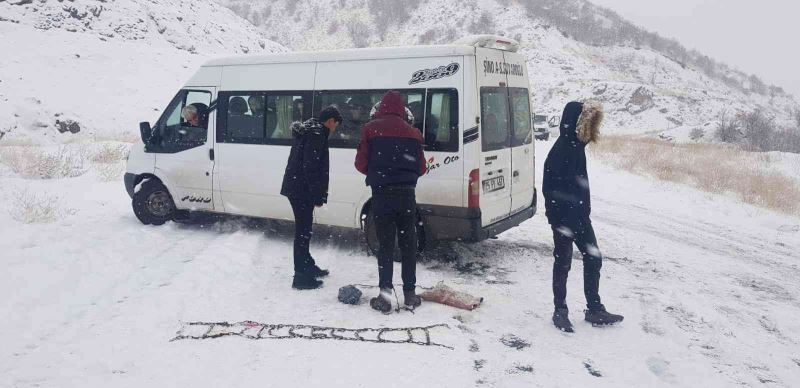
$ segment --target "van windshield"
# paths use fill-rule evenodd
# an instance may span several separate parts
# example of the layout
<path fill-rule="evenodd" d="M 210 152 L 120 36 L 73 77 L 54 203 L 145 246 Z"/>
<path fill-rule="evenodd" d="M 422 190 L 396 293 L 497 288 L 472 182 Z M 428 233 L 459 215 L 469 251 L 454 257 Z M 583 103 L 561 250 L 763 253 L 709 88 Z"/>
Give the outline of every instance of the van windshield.
<path fill-rule="evenodd" d="M 541 124 L 546 122 L 546 117 L 548 116 L 540 115 L 535 115 L 534 118 L 534 122 L 538 124 Z"/>

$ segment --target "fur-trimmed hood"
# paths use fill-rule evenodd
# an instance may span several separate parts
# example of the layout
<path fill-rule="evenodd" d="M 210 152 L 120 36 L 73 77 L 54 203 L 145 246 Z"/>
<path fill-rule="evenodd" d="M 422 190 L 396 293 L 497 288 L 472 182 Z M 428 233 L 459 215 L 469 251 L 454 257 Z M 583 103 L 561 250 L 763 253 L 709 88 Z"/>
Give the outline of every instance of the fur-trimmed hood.
<path fill-rule="evenodd" d="M 591 100 L 582 104 L 582 111 L 578 120 L 576 129 L 578 138 L 580 141 L 587 144 L 598 140 L 600 127 L 602 124 L 604 118 L 603 105 L 597 101 L 591 101 Z"/>
<path fill-rule="evenodd" d="M 578 139 L 583 146 L 598 139 L 600 127 L 604 117 L 603 107 L 599 102 L 590 100 L 584 103 L 578 102 L 571 102 L 566 105 L 562 116 L 560 128 L 561 136 L 573 141 Z"/>

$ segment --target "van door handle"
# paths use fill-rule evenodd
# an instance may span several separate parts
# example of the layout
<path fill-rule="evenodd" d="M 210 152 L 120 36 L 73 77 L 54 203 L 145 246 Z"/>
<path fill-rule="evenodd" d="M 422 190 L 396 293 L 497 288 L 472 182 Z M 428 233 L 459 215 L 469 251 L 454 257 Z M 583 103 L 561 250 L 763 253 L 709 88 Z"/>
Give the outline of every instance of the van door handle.
<path fill-rule="evenodd" d="M 215 159 L 214 149 L 209 149 L 209 157 L 211 161 L 214 161 Z"/>

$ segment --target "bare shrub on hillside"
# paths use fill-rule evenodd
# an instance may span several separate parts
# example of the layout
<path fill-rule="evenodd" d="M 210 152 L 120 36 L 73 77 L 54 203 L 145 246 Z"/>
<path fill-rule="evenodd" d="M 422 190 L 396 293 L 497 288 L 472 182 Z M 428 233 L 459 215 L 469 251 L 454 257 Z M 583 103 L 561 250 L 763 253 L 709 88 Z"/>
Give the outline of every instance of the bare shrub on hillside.
<path fill-rule="evenodd" d="M 467 29 L 469 33 L 476 34 L 490 34 L 494 33 L 496 28 L 494 18 L 492 14 L 487 11 L 483 11 L 480 16 L 469 25 Z"/>
<path fill-rule="evenodd" d="M 776 131 L 774 118 L 766 116 L 759 108 L 752 112 L 741 114 L 739 118 L 743 132 L 744 137 L 749 145 L 753 150 L 766 151 L 773 149 L 774 135 Z"/>
<path fill-rule="evenodd" d="M 701 128 L 693 128 L 690 133 L 690 139 L 694 141 L 697 141 L 703 138 L 705 134 L 705 131 Z"/>
<path fill-rule="evenodd" d="M 401 1 L 391 0 L 367 0 L 369 10 L 374 16 L 376 26 L 380 35 L 381 39 L 385 38 L 385 35 L 389 27 L 397 24 L 406 22 L 410 17 L 411 11 L 418 7 L 420 0 L 405 0 Z"/>
<path fill-rule="evenodd" d="M 0 162 L 10 167 L 12 171 L 24 178 L 43 179 L 54 179 L 81 176 L 86 170 L 84 163 L 85 155 L 85 150 L 81 148 L 75 149 L 61 146 L 54 152 L 48 152 L 36 147 L 0 147 Z"/>
<path fill-rule="evenodd" d="M 736 146 L 707 144 L 675 144 L 648 138 L 629 138 L 617 136 L 605 136 L 602 140 L 589 148 L 591 154 L 616 167 L 642 175 L 655 177 L 660 180 L 690 185 L 711 193 L 720 194 L 731 193 L 746 203 L 800 216 L 800 181 L 770 170 L 771 159 L 762 157 L 766 154 L 747 152 Z"/>
<path fill-rule="evenodd" d="M 129 147 L 126 145 L 105 143 L 91 153 L 90 160 L 95 163 L 103 163 L 105 164 L 118 162 L 128 157 L 129 151 Z"/>
<path fill-rule="evenodd" d="M 719 114 L 715 134 L 720 141 L 727 143 L 734 143 L 738 142 L 742 135 L 741 128 L 741 124 L 736 116 L 730 114 L 726 111 L 723 111 Z"/>
<path fill-rule="evenodd" d="M 784 152 L 800 154 L 800 127 L 797 129 L 786 129 L 774 132 L 774 150 Z"/>
<path fill-rule="evenodd" d="M 48 223 L 53 222 L 75 213 L 74 209 L 65 208 L 62 204 L 60 198 L 45 192 L 37 193 L 33 193 L 28 190 L 20 190 L 12 193 L 8 211 L 12 218 L 20 222 L 28 224 L 39 223 Z"/>
<path fill-rule="evenodd" d="M 369 40 L 370 26 L 365 22 L 359 19 L 355 19 L 347 23 L 347 29 L 355 47 L 360 48 L 369 47 Z"/>

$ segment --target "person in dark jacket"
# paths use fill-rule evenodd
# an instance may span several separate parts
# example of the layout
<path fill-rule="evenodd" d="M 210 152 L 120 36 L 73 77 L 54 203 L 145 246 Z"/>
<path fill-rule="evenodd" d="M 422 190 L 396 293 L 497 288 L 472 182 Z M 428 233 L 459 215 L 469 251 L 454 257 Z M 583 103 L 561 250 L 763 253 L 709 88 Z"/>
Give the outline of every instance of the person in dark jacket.
<path fill-rule="evenodd" d="M 600 270 L 602 266 L 602 258 L 590 219 L 591 208 L 590 191 L 586 163 L 585 148 L 587 144 L 597 140 L 603 117 L 602 107 L 599 103 L 589 102 L 585 103 L 571 102 L 565 106 L 560 127 L 560 136 L 551 149 L 545 162 L 542 189 L 545 200 L 546 216 L 552 228 L 554 239 L 554 248 L 553 287 L 555 311 L 553 317 L 554 326 L 564 331 L 572 332 L 573 328 L 568 316 L 568 308 L 566 304 L 566 284 L 571 265 L 573 243 L 577 246 L 583 257 L 584 271 L 584 292 L 587 304 L 585 320 L 595 325 L 613 324 L 622 320 L 622 316 L 608 313 L 601 301 L 599 294 Z"/>
<path fill-rule="evenodd" d="M 292 287 L 296 289 L 314 289 L 322 286 L 322 281 L 316 278 L 329 275 L 329 271 L 321 269 L 317 266 L 309 251 L 310 240 L 312 235 L 312 227 L 314 207 L 321 207 L 327 202 L 329 179 L 329 156 L 328 139 L 342 121 L 342 116 L 336 108 L 332 106 L 322 110 L 318 119 L 312 118 L 302 123 L 296 122 L 292 124 L 293 141 L 283 179 L 281 193 L 288 198 L 292 208 L 295 220 L 294 259 L 294 276 Z"/>
<path fill-rule="evenodd" d="M 420 132 L 409 124 L 406 117 L 408 111 L 399 92 L 390 90 L 382 99 L 372 120 L 362 128 L 355 164 L 356 169 L 366 175 L 366 184 L 372 188 L 372 199 L 371 206 L 374 216 L 373 220 L 379 241 L 378 260 L 379 284 L 380 292 L 378 297 L 371 299 L 370 304 L 373 309 L 386 313 L 391 311 L 391 293 L 393 289 L 393 258 L 396 237 L 401 250 L 404 303 L 407 307 L 414 308 L 421 304 L 421 298 L 415 293 L 416 281 L 416 254 L 417 246 L 416 229 L 417 213 L 415 197 L 415 189 L 418 178 L 426 172 L 425 159 L 422 146 L 423 142 Z"/>

